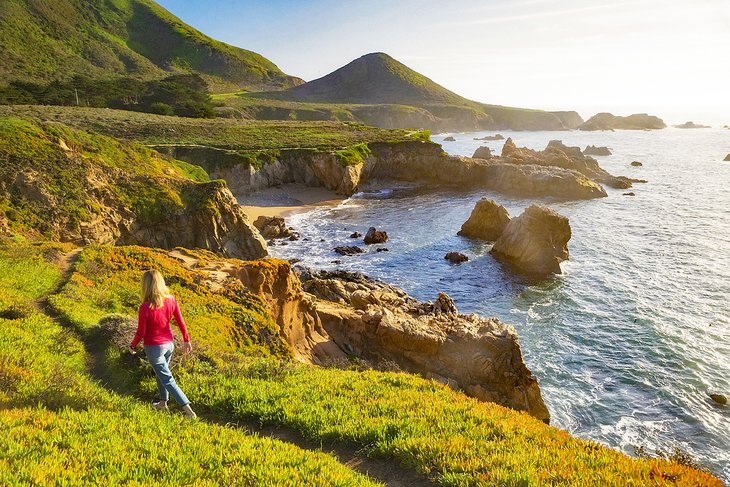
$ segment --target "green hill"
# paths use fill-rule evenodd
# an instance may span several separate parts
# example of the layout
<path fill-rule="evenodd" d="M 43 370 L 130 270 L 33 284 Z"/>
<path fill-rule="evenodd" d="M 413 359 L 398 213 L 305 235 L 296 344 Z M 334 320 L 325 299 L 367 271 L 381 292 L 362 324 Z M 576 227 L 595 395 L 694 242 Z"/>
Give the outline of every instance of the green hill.
<path fill-rule="evenodd" d="M 220 96 L 218 100 L 239 111 L 239 115 L 272 119 L 286 118 L 295 119 L 318 117 L 325 119 L 354 120 L 385 128 L 419 127 L 440 131 L 461 131 L 493 129 L 540 130 L 558 130 L 575 128 L 584 122 L 576 112 L 551 112 L 490 105 L 466 99 L 447 89 L 384 53 L 370 53 L 319 79 L 282 91 Z"/>
<path fill-rule="evenodd" d="M 212 91 L 253 90 L 274 90 L 291 87 L 301 83 L 300 79 L 285 74 L 273 63 L 259 54 L 214 40 L 191 27 L 151 0 L 4 0 L 0 5 L 0 59 L 0 80 L 7 82 L 13 80 L 47 82 L 55 79 L 66 80 L 80 74 L 94 78 L 108 78 L 118 76 L 133 76 L 142 79 L 159 79 L 173 72 L 192 72 L 204 76 Z"/>

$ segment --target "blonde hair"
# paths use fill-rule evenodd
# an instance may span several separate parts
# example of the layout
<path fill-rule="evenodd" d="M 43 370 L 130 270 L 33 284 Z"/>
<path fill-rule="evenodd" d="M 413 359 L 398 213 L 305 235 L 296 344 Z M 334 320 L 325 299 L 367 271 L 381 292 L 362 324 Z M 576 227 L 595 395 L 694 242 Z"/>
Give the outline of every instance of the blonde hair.
<path fill-rule="evenodd" d="M 161 308 L 163 305 L 165 300 L 169 295 L 169 290 L 165 283 L 163 276 L 158 270 L 148 270 L 143 274 L 141 282 L 141 295 L 143 303 L 149 303 L 150 307 L 155 308 Z"/>

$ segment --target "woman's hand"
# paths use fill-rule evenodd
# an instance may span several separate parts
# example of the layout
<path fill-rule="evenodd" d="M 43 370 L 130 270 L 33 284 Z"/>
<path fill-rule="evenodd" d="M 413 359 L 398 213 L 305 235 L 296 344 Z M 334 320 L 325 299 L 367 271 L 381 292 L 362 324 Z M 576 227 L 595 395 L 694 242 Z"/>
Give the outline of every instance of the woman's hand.
<path fill-rule="evenodd" d="M 131 355 L 136 355 L 137 353 L 135 349 L 135 348 L 130 345 L 128 349 Z"/>
<path fill-rule="evenodd" d="M 191 342 L 187 341 L 189 342 L 184 342 L 184 353 L 187 354 L 191 353 L 192 351 L 192 346 Z"/>

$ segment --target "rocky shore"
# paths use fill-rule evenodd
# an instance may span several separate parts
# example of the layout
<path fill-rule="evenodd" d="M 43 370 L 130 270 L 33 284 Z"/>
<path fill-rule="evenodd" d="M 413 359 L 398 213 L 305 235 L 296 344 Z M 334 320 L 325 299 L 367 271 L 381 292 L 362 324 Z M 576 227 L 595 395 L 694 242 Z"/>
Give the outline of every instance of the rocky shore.
<path fill-rule="evenodd" d="M 517 410 L 522 410 L 548 423 L 549 413 L 543 401 L 537 381 L 524 363 L 515 329 L 493 318 L 459 314 L 452 301 L 443 293 L 433 302 L 419 302 L 399 289 L 356 273 L 336 272 L 314 272 L 303 269 L 298 276 L 286 262 L 268 259 L 262 261 L 221 264 L 217 272 L 223 272 L 240 281 L 265 303 L 269 312 L 280 328 L 282 336 L 292 348 L 298 360 L 319 365 L 346 363 L 354 356 L 375 368 L 386 368 L 406 371 L 439 381 L 480 400 L 495 402 Z"/>

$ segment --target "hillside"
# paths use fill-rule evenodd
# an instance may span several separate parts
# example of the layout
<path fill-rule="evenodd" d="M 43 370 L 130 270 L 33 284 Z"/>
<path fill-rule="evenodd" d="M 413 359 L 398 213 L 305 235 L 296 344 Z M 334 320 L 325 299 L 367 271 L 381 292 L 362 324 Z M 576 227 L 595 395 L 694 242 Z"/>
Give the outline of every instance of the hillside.
<path fill-rule="evenodd" d="M 716 478 L 681 465 L 659 459 L 633 459 L 597 444 L 575 438 L 528 415 L 490 403 L 479 402 L 438 383 L 403 373 L 358 369 L 357 363 L 329 369 L 291 363 L 286 349 L 270 333 L 276 326 L 258 299 L 241 287 L 219 292 L 207 288 L 205 270 L 222 264 L 208 253 L 186 253 L 195 265 L 189 270 L 171 253 L 137 247 L 91 246 L 79 252 L 68 245 L 0 237 L 0 351 L 2 355 L 0 401 L 0 484 L 154 483 L 276 485 L 515 485 L 722 485 Z M 175 373 L 204 419 L 185 423 L 179 414 L 159 414 L 146 405 L 156 386 L 149 366 L 124 351 L 134 322 L 139 274 L 150 267 L 160 268 L 170 279 L 172 292 L 180 298 L 195 345 L 194 355 L 176 359 Z M 185 441 L 164 442 L 164 448 L 149 439 L 150 430 L 158 435 L 184 435 Z M 268 438 L 275 435 L 259 425 L 272 425 L 284 441 Z M 262 265 L 289 269 L 286 263 L 265 260 Z"/>
<path fill-rule="evenodd" d="M 237 90 L 276 90 L 301 84 L 302 80 L 285 74 L 273 63 L 259 54 L 214 40 L 191 27 L 151 0 L 57 0 L 52 2 L 28 0 L 6 0 L 0 3 L 0 57 L 4 60 L 0 66 L 0 83 L 15 80 L 46 82 L 56 79 L 67 80 L 78 74 L 101 79 L 126 75 L 146 79 L 159 79 L 173 72 L 191 72 L 203 75 L 213 92 Z"/>
<path fill-rule="evenodd" d="M 463 131 L 489 129 L 544 130 L 559 130 L 575 128 L 584 121 L 574 112 L 550 112 L 489 105 L 469 100 L 450 91 L 384 53 L 370 53 L 323 77 L 284 91 L 231 95 L 218 98 L 225 104 L 240 111 L 239 115 L 272 119 L 285 118 L 350 119 L 385 128 L 417 127 L 440 131 Z"/>

